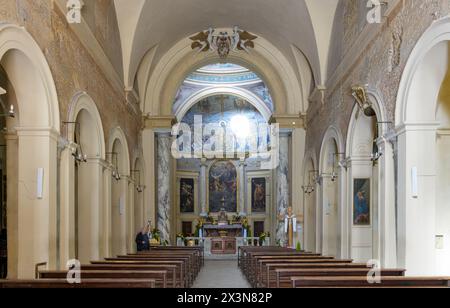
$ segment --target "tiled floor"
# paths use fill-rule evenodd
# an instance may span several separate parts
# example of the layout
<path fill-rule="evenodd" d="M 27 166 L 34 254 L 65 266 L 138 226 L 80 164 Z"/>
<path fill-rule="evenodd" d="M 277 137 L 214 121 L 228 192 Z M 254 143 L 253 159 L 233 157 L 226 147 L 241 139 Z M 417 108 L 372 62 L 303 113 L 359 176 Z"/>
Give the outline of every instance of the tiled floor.
<path fill-rule="evenodd" d="M 237 260 L 232 261 L 206 261 L 204 267 L 200 273 L 193 287 L 196 288 L 219 288 L 223 289 L 230 288 L 250 288 L 250 286 L 241 272 L 237 264 Z"/>

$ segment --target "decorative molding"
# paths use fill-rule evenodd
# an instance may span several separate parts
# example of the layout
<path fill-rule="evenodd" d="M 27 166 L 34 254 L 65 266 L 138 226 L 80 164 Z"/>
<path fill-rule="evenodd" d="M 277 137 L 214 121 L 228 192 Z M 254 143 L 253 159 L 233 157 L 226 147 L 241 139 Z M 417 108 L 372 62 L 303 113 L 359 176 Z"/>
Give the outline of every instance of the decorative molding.
<path fill-rule="evenodd" d="M 158 129 L 166 129 L 171 130 L 173 126 L 177 123 L 177 120 L 175 116 L 148 116 L 144 117 L 144 128 L 147 129 L 157 130 Z"/>
<path fill-rule="evenodd" d="M 269 121 L 271 124 L 276 123 L 280 125 L 280 129 L 288 129 L 305 128 L 306 122 L 306 115 L 301 114 L 295 115 L 284 114 L 280 115 L 274 114 Z"/>
<path fill-rule="evenodd" d="M 319 102 L 322 104 L 324 104 L 325 100 L 325 96 L 326 88 L 325 86 L 320 86 L 320 85 L 315 87 L 309 98 L 309 102 L 312 104 Z"/>

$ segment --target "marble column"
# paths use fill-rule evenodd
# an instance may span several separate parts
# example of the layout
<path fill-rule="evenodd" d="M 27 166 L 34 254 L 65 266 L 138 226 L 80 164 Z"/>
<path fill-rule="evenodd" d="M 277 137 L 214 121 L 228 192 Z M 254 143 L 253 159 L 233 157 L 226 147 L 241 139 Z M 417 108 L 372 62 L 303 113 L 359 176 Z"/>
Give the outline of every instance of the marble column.
<path fill-rule="evenodd" d="M 158 203 L 157 210 L 158 208 L 157 217 L 157 227 L 161 233 L 161 240 L 164 241 L 166 240 L 170 242 L 171 222 L 171 196 L 170 192 L 171 182 L 171 137 L 169 133 L 161 133 L 157 135 L 157 178 L 158 188 L 157 197 Z"/>
<path fill-rule="evenodd" d="M 276 232 L 276 240 L 281 242 L 281 244 L 285 244 L 287 239 L 285 232 L 284 220 L 279 219 L 286 215 L 287 209 L 290 205 L 290 201 L 289 168 L 289 154 L 290 146 L 289 148 L 290 134 L 288 133 L 280 132 L 279 139 L 279 162 L 278 166 L 276 170 L 277 186 L 277 207 L 276 218 L 278 222 Z"/>
<path fill-rule="evenodd" d="M 245 159 L 241 159 L 239 162 L 239 176 L 240 180 L 239 187 L 239 194 L 240 214 L 242 216 L 247 216 L 247 212 L 246 197 L 245 199 L 246 193 L 246 183 L 245 172 L 246 164 Z"/>
<path fill-rule="evenodd" d="M 203 217 L 207 217 L 208 213 L 206 206 L 207 202 L 207 190 L 206 192 L 207 186 L 207 163 L 206 159 L 201 159 L 200 178 L 200 195 L 201 215 Z"/>

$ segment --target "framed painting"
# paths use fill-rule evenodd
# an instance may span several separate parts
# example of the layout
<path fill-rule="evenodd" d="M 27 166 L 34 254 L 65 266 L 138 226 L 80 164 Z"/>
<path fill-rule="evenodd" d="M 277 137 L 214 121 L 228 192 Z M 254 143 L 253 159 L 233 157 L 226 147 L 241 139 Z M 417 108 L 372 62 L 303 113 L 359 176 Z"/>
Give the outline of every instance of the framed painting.
<path fill-rule="evenodd" d="M 353 224 L 356 226 L 371 226 L 371 179 L 354 179 L 353 202 Z"/>
<path fill-rule="evenodd" d="M 262 177 L 260 178 L 253 178 L 251 182 L 251 203 L 252 207 L 251 208 L 253 213 L 266 213 L 266 190 L 267 192 L 266 178 Z"/>
<path fill-rule="evenodd" d="M 232 161 L 218 161 L 211 166 L 209 173 L 209 210 L 213 213 L 218 213 L 223 210 L 229 213 L 236 213 L 238 209 L 237 199 L 238 193 L 238 188 L 237 171 L 235 166 Z"/>
<path fill-rule="evenodd" d="M 194 213 L 195 211 L 195 182 L 193 178 L 181 178 L 180 181 L 180 189 L 179 196 L 180 212 L 183 213 Z"/>

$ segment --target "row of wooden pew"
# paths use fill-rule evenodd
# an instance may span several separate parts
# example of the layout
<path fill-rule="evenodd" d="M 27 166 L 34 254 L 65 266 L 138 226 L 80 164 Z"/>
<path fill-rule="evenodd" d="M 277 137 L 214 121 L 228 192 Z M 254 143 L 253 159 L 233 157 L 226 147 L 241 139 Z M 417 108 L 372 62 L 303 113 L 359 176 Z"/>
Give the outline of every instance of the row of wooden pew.
<path fill-rule="evenodd" d="M 67 279 L 68 271 L 39 271 L 37 280 L 0 280 L 0 288 L 184 288 L 191 287 L 199 272 L 204 264 L 204 252 L 202 247 L 174 247 L 155 247 L 148 251 L 140 253 L 120 256 L 113 258 L 107 258 L 101 261 L 93 261 L 89 264 L 82 264 L 80 270 L 80 283 L 69 283 Z"/>
<path fill-rule="evenodd" d="M 300 252 L 290 249 L 278 247 L 240 247 L 238 261 L 240 268 L 251 285 L 255 288 L 354 288 L 384 287 L 389 288 L 424 288 L 428 287 L 435 288 L 450 288 L 450 277 L 405 277 L 406 269 L 383 269 L 376 273 L 380 279 L 373 275 L 369 275 L 371 269 L 365 264 L 354 263 L 353 260 L 339 260 L 335 258 L 307 252 Z"/>

